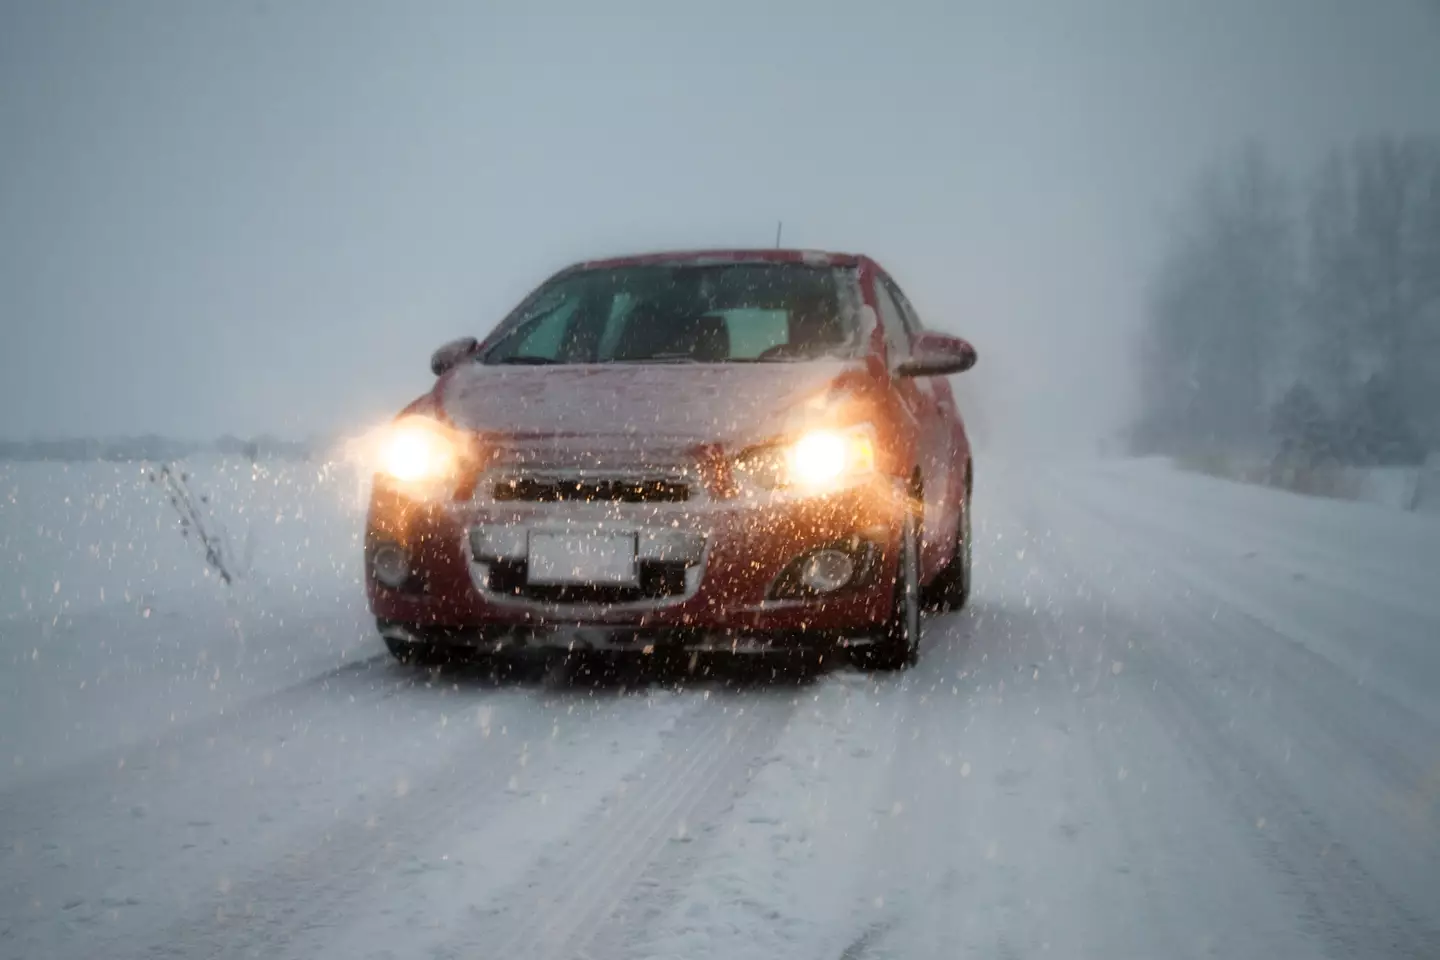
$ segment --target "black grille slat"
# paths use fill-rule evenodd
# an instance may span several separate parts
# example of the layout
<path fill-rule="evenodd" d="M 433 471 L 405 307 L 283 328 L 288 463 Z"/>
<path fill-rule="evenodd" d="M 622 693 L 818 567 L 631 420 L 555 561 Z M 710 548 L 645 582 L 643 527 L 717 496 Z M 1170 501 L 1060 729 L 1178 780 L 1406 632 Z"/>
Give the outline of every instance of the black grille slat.
<path fill-rule="evenodd" d="M 652 561 L 639 561 L 639 585 L 628 587 L 604 585 L 540 585 L 527 583 L 527 564 L 523 561 L 500 561 L 491 565 L 488 582 L 489 589 L 496 593 L 540 602 L 582 604 L 613 604 L 665 599 L 683 595 L 686 589 L 685 573 L 686 565 L 682 562 Z"/>
<path fill-rule="evenodd" d="M 689 485 L 685 481 L 665 478 L 557 478 L 533 476 L 507 479 L 496 482 L 492 490 L 493 499 L 502 502 L 590 502 L 613 503 L 672 503 L 688 501 Z"/>

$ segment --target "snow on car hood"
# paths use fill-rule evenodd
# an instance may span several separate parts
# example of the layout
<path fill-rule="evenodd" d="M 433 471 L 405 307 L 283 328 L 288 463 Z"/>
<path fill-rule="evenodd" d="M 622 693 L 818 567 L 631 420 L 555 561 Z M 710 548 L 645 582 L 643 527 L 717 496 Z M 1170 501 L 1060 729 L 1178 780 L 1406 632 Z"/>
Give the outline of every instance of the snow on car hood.
<path fill-rule="evenodd" d="M 480 432 L 521 437 L 669 438 L 694 442 L 725 443 L 783 433 L 799 406 L 837 386 L 860 369 L 855 362 L 826 361 L 750 364 L 605 364 L 543 367 L 467 365 L 457 369 L 441 387 L 439 400 L 446 415 L 458 427 Z"/>

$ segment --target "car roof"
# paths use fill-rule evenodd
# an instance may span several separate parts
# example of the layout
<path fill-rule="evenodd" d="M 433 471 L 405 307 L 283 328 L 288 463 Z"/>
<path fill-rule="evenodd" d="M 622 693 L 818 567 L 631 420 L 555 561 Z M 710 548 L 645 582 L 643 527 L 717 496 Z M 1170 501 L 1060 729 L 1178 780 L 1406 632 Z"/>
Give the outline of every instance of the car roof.
<path fill-rule="evenodd" d="M 801 263 L 818 266 L 854 267 L 864 258 L 859 255 L 827 251 L 795 249 L 754 248 L 750 249 L 711 249 L 667 251 L 628 255 L 584 261 L 573 265 L 570 269 L 588 269 L 665 264 L 697 264 L 750 262 Z"/>

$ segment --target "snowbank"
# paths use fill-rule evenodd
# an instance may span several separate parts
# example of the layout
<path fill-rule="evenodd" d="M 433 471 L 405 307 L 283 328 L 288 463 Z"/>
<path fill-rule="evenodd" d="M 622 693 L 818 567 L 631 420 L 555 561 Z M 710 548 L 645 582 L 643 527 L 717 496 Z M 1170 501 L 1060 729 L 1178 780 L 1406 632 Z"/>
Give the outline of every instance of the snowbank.
<path fill-rule="evenodd" d="M 149 738 L 168 725 L 195 720 L 379 651 L 360 586 L 365 480 L 346 466 L 296 463 L 268 464 L 216 457 L 183 462 L 188 481 L 210 528 L 222 531 L 233 548 L 238 579 L 227 587 L 206 562 L 203 546 L 182 534 L 179 515 L 147 466 L 105 463 L 0 463 L 0 786 L 96 751 Z"/>
<path fill-rule="evenodd" d="M 220 585 L 199 544 L 182 536 L 180 520 L 164 489 L 152 481 L 154 466 L 95 462 L 91 463 L 0 463 L 0 617 L 67 615 L 119 601 L 134 603 L 163 596 L 188 597 L 196 590 L 214 597 Z M 215 457 L 182 462 L 192 492 L 206 498 L 206 517 L 223 532 L 236 551 L 242 582 L 254 589 L 296 590 L 352 577 L 356 573 L 366 491 L 364 478 L 345 465 L 253 464 L 245 460 Z"/>
<path fill-rule="evenodd" d="M 1195 459 L 1179 459 L 1173 462 L 1182 468 L 1240 482 L 1257 483 L 1305 494 L 1374 504 L 1400 510 L 1440 513 L 1440 453 L 1433 453 L 1422 466 L 1374 467 L 1323 466 L 1309 467 L 1276 467 L 1264 462 L 1214 457 Z"/>

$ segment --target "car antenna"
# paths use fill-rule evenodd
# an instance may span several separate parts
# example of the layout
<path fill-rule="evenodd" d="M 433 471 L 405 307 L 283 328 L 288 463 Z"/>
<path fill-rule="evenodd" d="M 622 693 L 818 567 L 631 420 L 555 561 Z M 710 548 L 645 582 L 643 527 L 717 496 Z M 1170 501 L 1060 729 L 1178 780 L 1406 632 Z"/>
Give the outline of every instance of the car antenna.
<path fill-rule="evenodd" d="M 781 240 L 781 236 L 783 228 L 783 221 L 777 221 L 777 226 L 775 242 L 775 247 L 780 249 Z"/>

